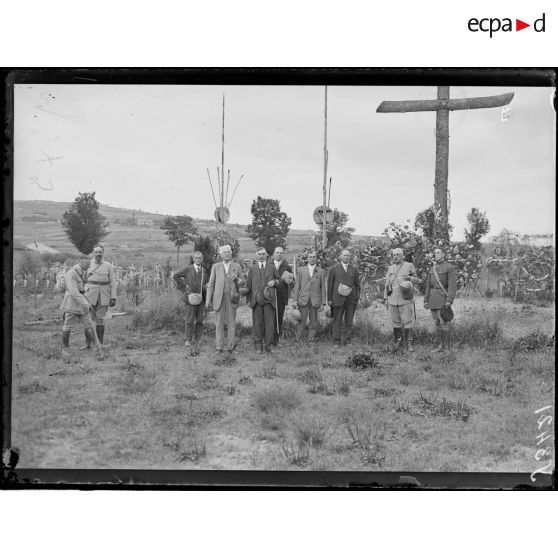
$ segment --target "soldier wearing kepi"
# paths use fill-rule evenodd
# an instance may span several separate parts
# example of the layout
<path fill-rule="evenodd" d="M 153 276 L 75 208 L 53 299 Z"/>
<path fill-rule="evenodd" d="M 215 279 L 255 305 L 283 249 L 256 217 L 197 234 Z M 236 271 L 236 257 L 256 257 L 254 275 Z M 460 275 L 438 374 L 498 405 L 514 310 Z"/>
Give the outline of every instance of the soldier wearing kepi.
<path fill-rule="evenodd" d="M 388 269 L 385 282 L 384 299 L 389 311 L 393 326 L 394 338 L 394 349 L 398 350 L 405 340 L 408 351 L 414 352 L 413 344 L 414 292 L 414 285 L 421 281 L 417 276 L 415 266 L 410 262 L 405 262 L 402 248 L 397 248 L 392 251 L 393 263 Z"/>
<path fill-rule="evenodd" d="M 94 257 L 87 271 L 87 279 L 85 287 L 85 295 L 91 306 L 91 312 L 92 318 L 96 326 L 96 332 L 100 343 L 104 344 L 104 335 L 105 327 L 104 322 L 105 316 L 109 306 L 114 308 L 116 301 L 116 282 L 114 270 L 112 264 L 103 260 L 104 254 L 104 248 L 101 246 L 96 246 L 93 251 Z"/>
<path fill-rule="evenodd" d="M 63 355 L 68 356 L 70 333 L 77 325 L 83 325 L 85 332 L 85 336 L 89 344 L 94 346 L 99 358 L 103 358 L 102 349 L 93 329 L 93 324 L 90 312 L 90 304 L 88 300 L 84 295 L 85 291 L 85 275 L 90 263 L 88 258 L 82 254 L 78 263 L 71 268 L 65 275 L 65 282 L 66 292 L 61 307 L 63 313 L 64 319 L 62 334 Z"/>
<path fill-rule="evenodd" d="M 184 293 L 183 300 L 186 306 L 185 319 L 185 346 L 190 347 L 194 342 L 194 346 L 199 341 L 203 328 L 203 321 L 205 314 L 205 296 L 209 275 L 203 267 L 203 254 L 197 250 L 193 255 L 193 263 L 182 270 L 174 273 L 173 278 L 178 288 Z"/>
<path fill-rule="evenodd" d="M 439 345 L 435 351 L 442 351 L 450 348 L 450 337 L 449 324 L 453 316 L 453 312 L 451 308 L 456 294 L 456 283 L 455 270 L 454 266 L 446 261 L 446 254 L 444 248 L 436 248 L 434 251 L 434 264 L 429 273 L 427 279 L 424 301 L 424 307 L 431 310 L 431 313 L 436 326 L 439 341 Z"/>

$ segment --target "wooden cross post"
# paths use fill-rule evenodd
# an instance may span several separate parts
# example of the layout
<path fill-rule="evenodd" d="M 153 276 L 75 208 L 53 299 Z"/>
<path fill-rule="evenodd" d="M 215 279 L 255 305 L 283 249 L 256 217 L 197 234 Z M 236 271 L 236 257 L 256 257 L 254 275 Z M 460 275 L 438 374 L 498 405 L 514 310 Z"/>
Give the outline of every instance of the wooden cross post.
<path fill-rule="evenodd" d="M 448 218 L 448 171 L 449 149 L 449 111 L 500 107 L 509 104 L 514 97 L 514 93 L 509 93 L 493 96 L 458 99 L 450 99 L 450 86 L 438 86 L 437 91 L 437 100 L 384 101 L 376 108 L 379 113 L 436 111 L 436 158 L 434 192 L 435 228 L 434 232 L 435 238 L 449 243 Z"/>

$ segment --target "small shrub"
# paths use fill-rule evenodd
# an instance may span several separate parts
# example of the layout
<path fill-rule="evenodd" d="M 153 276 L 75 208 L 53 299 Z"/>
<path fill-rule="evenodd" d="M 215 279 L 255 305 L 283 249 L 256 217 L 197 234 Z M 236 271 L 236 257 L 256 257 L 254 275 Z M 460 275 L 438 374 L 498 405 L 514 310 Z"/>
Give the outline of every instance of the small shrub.
<path fill-rule="evenodd" d="M 393 410 L 396 412 L 402 412 L 411 414 L 412 410 L 411 406 L 409 401 L 405 400 L 400 400 L 396 398 L 394 398 L 392 402 Z"/>
<path fill-rule="evenodd" d="M 539 330 L 531 333 L 516 340 L 513 346 L 514 352 L 525 351 L 542 351 L 554 348 L 554 336 L 549 336 Z"/>
<path fill-rule="evenodd" d="M 162 445 L 169 448 L 176 453 L 180 461 L 188 461 L 197 462 L 206 455 L 206 441 L 190 429 L 180 429 L 175 432 L 163 434 Z"/>
<path fill-rule="evenodd" d="M 261 372 L 257 376 L 267 379 L 273 379 L 277 377 L 277 370 L 276 363 L 272 361 L 264 362 L 261 367 Z"/>
<path fill-rule="evenodd" d="M 308 464 L 310 457 L 310 449 L 307 445 L 303 444 L 299 444 L 295 447 L 291 441 L 290 444 L 282 444 L 282 449 L 288 463 L 294 465 L 298 467 L 302 467 Z"/>
<path fill-rule="evenodd" d="M 217 371 L 213 370 L 202 373 L 198 378 L 196 382 L 198 386 L 202 389 L 207 390 L 213 390 L 219 388 L 218 376 Z"/>
<path fill-rule="evenodd" d="M 215 365 L 220 366 L 234 366 L 237 362 L 237 361 L 236 357 L 232 354 L 228 352 L 224 353 L 223 352 L 220 356 L 215 359 Z"/>
<path fill-rule="evenodd" d="M 466 403 L 459 401 L 455 402 L 444 398 L 440 401 L 428 397 L 420 394 L 416 401 L 416 402 L 425 412 L 431 416 L 444 416 L 453 418 L 459 420 L 467 421 L 471 413 L 471 408 Z"/>
<path fill-rule="evenodd" d="M 333 426 L 326 420 L 322 417 L 313 415 L 300 415 L 292 419 L 294 433 L 299 445 L 305 444 L 311 447 L 318 447 L 323 446 L 334 430 Z"/>
<path fill-rule="evenodd" d="M 377 367 L 379 362 L 377 358 L 370 352 L 359 352 L 353 354 L 347 358 L 345 365 L 350 368 L 358 370 L 362 370 L 369 369 Z"/>
<path fill-rule="evenodd" d="M 347 397 L 350 393 L 351 382 L 351 378 L 346 374 L 338 374 L 335 379 L 335 388 L 336 392 L 343 396 Z"/>
<path fill-rule="evenodd" d="M 331 390 L 326 382 L 322 381 L 317 382 L 312 384 L 308 387 L 308 393 L 315 394 L 319 394 L 329 396 L 333 395 L 335 392 Z"/>
<path fill-rule="evenodd" d="M 227 395 L 231 396 L 235 395 L 237 387 L 233 385 L 229 385 L 225 387 L 225 391 L 227 394 Z"/>
<path fill-rule="evenodd" d="M 292 386 L 286 386 L 274 385 L 268 388 L 258 390 L 253 395 L 253 401 L 259 410 L 266 413 L 276 409 L 287 411 L 291 410 L 297 407 L 301 404 L 301 399 L 297 390 Z"/>
<path fill-rule="evenodd" d="M 323 378 L 319 368 L 306 368 L 299 377 L 301 382 L 311 384 L 315 384 L 322 381 Z"/>

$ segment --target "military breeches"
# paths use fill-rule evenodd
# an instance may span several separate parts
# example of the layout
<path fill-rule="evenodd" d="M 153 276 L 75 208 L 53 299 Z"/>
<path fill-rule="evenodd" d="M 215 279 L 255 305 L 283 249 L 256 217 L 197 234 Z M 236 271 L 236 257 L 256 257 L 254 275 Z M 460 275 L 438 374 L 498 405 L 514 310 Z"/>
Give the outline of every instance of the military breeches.
<path fill-rule="evenodd" d="M 101 305 L 101 299 L 100 296 L 94 306 L 92 304 L 90 312 L 93 322 L 97 325 L 104 325 L 104 322 L 108 307 L 107 305 Z"/>
<path fill-rule="evenodd" d="M 392 322 L 394 328 L 403 328 L 408 329 L 412 328 L 413 324 L 414 314 L 414 306 L 412 302 L 411 303 L 397 306 L 393 305 L 389 305 L 389 310 Z"/>
<path fill-rule="evenodd" d="M 80 328 L 80 326 L 86 329 L 93 328 L 93 324 L 92 319 L 90 314 L 86 312 L 85 314 L 78 314 L 73 312 L 65 311 L 64 316 L 63 331 L 75 331 Z"/>

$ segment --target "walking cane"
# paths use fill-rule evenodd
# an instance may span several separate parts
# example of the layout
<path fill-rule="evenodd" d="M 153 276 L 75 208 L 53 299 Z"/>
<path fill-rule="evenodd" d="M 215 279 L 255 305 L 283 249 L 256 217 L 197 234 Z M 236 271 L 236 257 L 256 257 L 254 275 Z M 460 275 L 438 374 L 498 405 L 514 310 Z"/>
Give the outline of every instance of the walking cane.
<path fill-rule="evenodd" d="M 281 332 L 280 332 L 279 328 L 278 311 L 277 292 L 276 288 L 275 290 L 275 303 L 276 301 L 275 310 L 277 332 L 279 338 Z"/>

